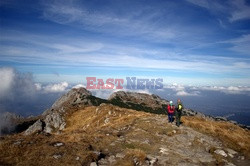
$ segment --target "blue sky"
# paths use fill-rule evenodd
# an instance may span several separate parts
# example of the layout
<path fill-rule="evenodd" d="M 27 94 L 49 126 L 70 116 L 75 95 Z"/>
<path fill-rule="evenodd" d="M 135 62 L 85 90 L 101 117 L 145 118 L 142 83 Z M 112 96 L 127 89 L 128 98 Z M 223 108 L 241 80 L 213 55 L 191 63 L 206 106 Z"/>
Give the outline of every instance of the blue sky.
<path fill-rule="evenodd" d="M 21 72 L 28 72 L 32 73 L 36 82 L 59 82 L 64 81 L 72 83 L 80 83 L 84 81 L 86 76 L 122 78 L 129 76 L 157 78 L 164 78 L 164 83 L 171 83 L 175 82 L 183 84 L 206 85 L 239 85 L 250 86 L 250 1 L 242 0 L 181 0 L 177 1 L 163 0 L 96 0 L 86 1 L 62 0 L 58 1 L 50 0 L 32 1 L 0 0 L 0 66 L 14 68 Z"/>

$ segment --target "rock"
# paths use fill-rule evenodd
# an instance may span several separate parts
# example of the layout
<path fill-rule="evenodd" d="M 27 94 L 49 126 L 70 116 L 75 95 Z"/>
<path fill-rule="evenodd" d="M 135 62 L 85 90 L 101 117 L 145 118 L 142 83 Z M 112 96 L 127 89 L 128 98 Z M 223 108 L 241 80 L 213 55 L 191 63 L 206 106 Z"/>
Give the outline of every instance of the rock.
<path fill-rule="evenodd" d="M 40 119 L 38 120 L 24 132 L 24 135 L 28 135 L 41 132 L 43 129 L 43 124 L 41 120 Z"/>
<path fill-rule="evenodd" d="M 245 157 L 243 156 L 238 156 L 238 159 L 243 160 L 245 160 Z"/>
<path fill-rule="evenodd" d="M 219 116 L 217 116 L 213 118 L 217 121 L 227 121 L 227 118 Z"/>
<path fill-rule="evenodd" d="M 165 148 L 160 148 L 160 153 L 164 154 L 168 154 L 168 152 L 169 150 Z"/>
<path fill-rule="evenodd" d="M 228 162 L 224 165 L 227 166 L 236 166 L 232 163 Z"/>
<path fill-rule="evenodd" d="M 80 158 L 78 155 L 76 158 L 77 161 L 81 159 Z"/>
<path fill-rule="evenodd" d="M 227 148 L 226 150 L 229 156 L 232 158 L 235 156 L 233 155 L 235 155 L 239 152 L 237 152 L 231 149 Z"/>
<path fill-rule="evenodd" d="M 124 158 L 125 156 L 125 155 L 121 153 L 117 153 L 116 156 L 118 158 Z"/>
<path fill-rule="evenodd" d="M 210 163 L 214 161 L 215 161 L 215 160 L 211 154 L 206 152 L 207 151 L 202 151 L 198 153 L 194 156 L 193 155 L 193 159 L 198 159 L 200 162 L 205 163 Z"/>
<path fill-rule="evenodd" d="M 96 162 L 92 162 L 91 161 L 90 166 L 97 166 L 97 163 Z"/>
<path fill-rule="evenodd" d="M 53 145 L 55 147 L 59 147 L 64 145 L 64 143 L 60 142 L 58 142 Z"/>
<path fill-rule="evenodd" d="M 189 109 L 183 109 L 182 112 L 183 115 L 190 116 L 194 116 L 198 113 L 194 111 Z"/>
<path fill-rule="evenodd" d="M 226 152 L 220 149 L 218 149 L 213 152 L 224 157 L 225 157 L 229 156 L 225 153 Z"/>
<path fill-rule="evenodd" d="M 112 155 L 109 157 L 108 158 L 109 163 L 113 163 L 117 160 L 115 160 L 115 157 L 116 156 Z"/>
<path fill-rule="evenodd" d="M 104 121 L 105 124 L 109 123 L 109 118 L 106 118 Z"/>
<path fill-rule="evenodd" d="M 63 115 L 58 112 L 54 112 L 52 113 L 47 115 L 44 121 L 45 121 L 45 126 L 46 124 L 44 131 L 48 133 L 52 133 L 53 131 L 62 130 L 65 128 L 66 124 L 65 120 L 63 116 Z"/>
<path fill-rule="evenodd" d="M 148 144 L 149 146 L 150 142 L 148 139 L 146 139 L 142 142 L 144 144 Z"/>
<path fill-rule="evenodd" d="M 66 126 L 66 122 L 64 118 L 67 113 L 70 112 L 74 111 L 85 106 L 90 106 L 94 105 L 96 106 L 102 103 L 103 102 L 108 102 L 105 100 L 101 99 L 94 96 L 92 96 L 91 92 L 87 90 L 84 88 L 78 88 L 76 89 L 74 88 L 62 96 L 53 104 L 51 108 L 46 110 L 42 115 L 44 116 L 45 127 L 44 131 L 48 133 L 57 132 L 55 131 L 59 132 L 62 131 L 65 127 Z M 95 111 L 98 112 L 98 110 Z"/>
<path fill-rule="evenodd" d="M 60 154 L 55 154 L 54 153 L 53 158 L 58 159 L 59 159 L 63 156 Z"/>
<path fill-rule="evenodd" d="M 158 158 L 148 155 L 146 159 L 147 161 L 148 159 L 148 164 L 151 166 L 153 166 L 156 162 L 157 164 Z"/>
<path fill-rule="evenodd" d="M 166 105 L 169 103 L 167 100 L 163 99 L 156 95 L 152 95 L 144 93 L 129 92 L 119 91 L 114 93 L 107 99 L 114 105 L 115 105 L 127 108 L 131 108 L 136 110 L 150 112 L 159 113 L 163 113 L 165 114 Z"/>
<path fill-rule="evenodd" d="M 23 142 L 19 141 L 15 141 L 17 142 L 13 143 L 13 145 L 19 145 Z"/>
<path fill-rule="evenodd" d="M 96 115 L 97 114 L 101 111 L 100 110 L 99 108 L 101 107 L 97 107 L 95 111 L 96 111 Z"/>
<path fill-rule="evenodd" d="M 233 123 L 234 124 L 239 124 L 235 121 L 231 120 L 229 122 Z"/>
<path fill-rule="evenodd" d="M 89 96 L 91 96 L 92 95 L 90 91 L 89 91 L 84 88 L 80 88 L 76 89 L 73 89 L 69 91 L 69 92 L 62 96 L 57 100 L 56 101 L 52 106 L 51 108 L 54 109 L 58 109 L 65 105 L 68 105 L 80 103 Z"/>

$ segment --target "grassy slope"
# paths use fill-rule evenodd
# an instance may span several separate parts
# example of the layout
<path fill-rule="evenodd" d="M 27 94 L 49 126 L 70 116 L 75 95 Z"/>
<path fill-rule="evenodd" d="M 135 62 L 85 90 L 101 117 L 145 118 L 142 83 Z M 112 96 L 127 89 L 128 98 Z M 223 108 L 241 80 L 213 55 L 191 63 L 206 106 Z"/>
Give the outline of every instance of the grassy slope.
<path fill-rule="evenodd" d="M 110 106 L 105 106 L 105 108 L 96 115 L 96 107 L 92 106 L 74 113 L 68 118 L 68 125 L 64 132 L 59 135 L 52 135 L 40 134 L 28 136 L 24 136 L 21 134 L 12 135 L 1 138 L 0 147 L 0 165 L 72 165 L 86 165 L 93 161 L 98 160 L 97 155 L 92 151 L 99 151 L 105 148 L 125 132 L 117 129 L 125 128 L 133 123 L 136 119 L 148 116 L 150 115 L 146 113 Z M 52 146 L 57 142 L 63 142 L 65 146 L 58 147 Z M 59 160 L 54 159 L 52 155 L 62 155 L 63 157 Z M 137 152 L 137 150 L 130 150 L 127 157 L 132 154 Z M 107 114 L 109 117 L 109 122 L 106 120 Z M 75 160 L 79 156 L 81 156 L 79 160 Z M 115 149 L 108 149 L 111 151 L 115 151 Z M 114 114 L 109 116 L 110 113 L 115 113 Z M 128 147 L 120 147 L 125 149 Z M 108 111 L 113 110 L 113 112 Z"/>
<path fill-rule="evenodd" d="M 82 165 L 86 165 L 93 161 L 98 160 L 98 156 L 93 152 L 98 151 L 103 151 L 104 154 L 116 154 L 124 150 L 126 154 L 123 160 L 119 160 L 116 164 L 132 165 L 135 157 L 142 162 L 145 160 L 146 154 L 151 153 L 151 154 L 159 150 L 158 146 L 151 146 L 146 144 L 122 142 L 114 146 L 110 146 L 125 135 L 131 139 L 148 140 L 155 142 L 161 142 L 158 139 L 157 134 L 169 135 L 170 137 L 173 130 L 170 125 L 165 124 L 159 125 L 156 122 L 157 115 L 118 107 L 110 105 L 105 105 L 98 107 L 92 106 L 75 112 L 68 117 L 67 118 L 67 126 L 64 132 L 58 135 L 39 134 L 31 136 L 24 136 L 21 134 L 3 137 L 0 142 L 0 165 Z M 228 122 L 224 122 L 204 121 L 204 119 L 193 117 L 183 117 L 184 125 L 192 127 L 201 132 L 214 136 L 219 137 L 225 144 L 246 154 L 249 154 L 250 138 L 250 132 Z M 63 146 L 57 147 L 53 146 L 57 142 L 64 142 Z M 53 155 L 62 155 L 62 158 L 54 160 Z M 75 159 L 79 156 L 79 160 Z"/>
<path fill-rule="evenodd" d="M 200 132 L 213 136 L 220 139 L 227 146 L 238 151 L 242 152 L 247 155 L 250 156 L 250 131 L 248 130 L 243 129 L 240 127 L 229 122 L 216 121 L 206 120 L 202 118 L 196 117 L 189 117 L 187 116 L 182 118 L 185 125 L 193 128 Z"/>

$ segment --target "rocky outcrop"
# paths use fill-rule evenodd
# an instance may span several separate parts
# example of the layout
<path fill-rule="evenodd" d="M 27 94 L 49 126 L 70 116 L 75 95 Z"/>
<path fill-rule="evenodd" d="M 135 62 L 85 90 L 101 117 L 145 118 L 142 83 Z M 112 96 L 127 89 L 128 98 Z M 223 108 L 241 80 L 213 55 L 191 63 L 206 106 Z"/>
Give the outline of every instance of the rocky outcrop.
<path fill-rule="evenodd" d="M 152 94 L 152 95 L 144 93 L 129 92 L 120 91 L 113 93 L 108 100 L 114 105 L 120 106 L 121 107 L 134 109 L 136 110 L 148 112 L 160 114 L 165 113 L 167 104 L 169 103 L 167 100 L 163 99 L 156 95 Z"/>
<path fill-rule="evenodd" d="M 108 101 L 101 99 L 94 96 L 92 96 L 91 92 L 87 90 L 84 88 L 74 88 L 62 96 L 57 100 L 55 102 L 50 109 L 48 109 L 42 114 L 44 118 L 43 119 L 45 123 L 45 126 L 44 131 L 48 133 L 59 131 L 61 131 L 65 128 L 66 124 L 65 117 L 70 114 L 79 109 L 79 108 L 83 108 L 87 106 L 95 106 Z"/>
<path fill-rule="evenodd" d="M 44 115 L 46 115 L 59 110 L 63 108 L 66 112 L 69 108 L 76 107 L 81 107 L 94 105 L 98 105 L 104 102 L 106 102 L 106 100 L 101 99 L 94 96 L 92 96 L 91 92 L 87 90 L 84 88 L 74 88 L 62 96 L 57 100 L 55 102 L 51 107 L 51 108 L 46 110 L 43 114 Z"/>
<path fill-rule="evenodd" d="M 174 124 L 168 122 L 167 116 L 142 112 L 148 107 L 152 107 L 151 111 L 156 111 L 160 109 L 160 105 L 164 106 L 169 102 L 157 96 L 138 93 L 119 92 L 119 95 L 113 94 L 108 101 L 103 99 L 110 104 L 102 103 L 99 99 L 85 93 L 85 90 L 74 90 L 68 92 L 69 94 L 56 101 L 55 105 L 45 113 L 43 117 L 33 123 L 23 134 L 13 135 L 3 138 L 0 137 L 0 152 L 0 165 L 66 165 L 103 165 L 143 165 L 147 166 L 160 165 L 249 165 L 250 161 L 249 156 L 249 131 L 227 122 L 209 121 L 209 116 L 187 109 L 183 110 L 183 113 L 190 116 L 182 117 L 182 124 L 179 128 Z M 46 134 L 63 130 L 67 126 L 67 130 L 59 134 Z M 142 104 L 141 111 L 132 110 L 137 107 Z M 83 97 L 88 100 L 87 104 L 81 101 Z M 118 107 L 109 103 L 124 104 Z M 84 96 L 76 95 L 80 91 Z M 23 153 L 23 148 L 30 153 Z M 120 108 L 126 106 L 132 109 Z M 38 135 L 34 134 L 40 132 L 43 134 Z M 99 106 L 90 106 L 95 104 Z M 8 151 L 4 150 L 9 147 Z M 113 99 L 117 99 L 115 103 Z"/>
<path fill-rule="evenodd" d="M 97 106 L 103 103 L 110 103 L 120 107 L 133 109 L 139 111 L 149 112 L 159 114 L 166 114 L 166 107 L 169 102 L 167 100 L 163 99 L 156 95 L 152 94 L 139 93 L 133 92 L 129 92 L 119 91 L 114 93 L 110 96 L 108 100 L 101 99 L 94 96 L 89 91 L 84 88 L 74 88 L 67 93 L 62 96 L 53 104 L 51 108 L 46 110 L 42 115 L 40 119 L 45 123 L 44 131 L 50 133 L 54 132 L 61 131 L 66 127 L 66 117 L 71 114 L 75 111 L 82 109 L 88 106 Z M 192 116 L 196 116 L 212 120 L 224 120 L 226 119 L 218 117 L 214 118 L 206 115 L 189 109 L 183 109 L 183 115 Z M 31 121 L 31 126 L 35 122 Z"/>
<path fill-rule="evenodd" d="M 41 132 L 43 129 L 43 123 L 40 119 L 38 120 L 32 125 L 24 132 L 24 135 L 31 135 L 32 134 Z"/>
<path fill-rule="evenodd" d="M 65 118 L 63 114 L 59 112 L 53 112 L 51 113 L 46 116 L 44 121 L 46 126 L 45 127 L 44 131 L 48 133 L 50 133 L 54 131 L 61 131 L 65 128 L 66 124 Z"/>
<path fill-rule="evenodd" d="M 109 98 L 108 100 L 114 105 L 120 106 L 121 107 L 135 109 L 135 110 L 149 112 L 159 114 L 166 114 L 167 104 L 169 104 L 169 101 L 161 98 L 159 96 L 152 94 L 153 95 L 143 93 L 131 92 L 118 91 L 118 92 L 113 93 Z M 189 116 L 193 116 L 206 117 L 206 115 L 199 112 L 193 111 L 195 110 L 187 109 L 185 108 L 182 113 L 184 115 Z"/>
<path fill-rule="evenodd" d="M 54 109 L 59 109 L 63 106 L 67 106 L 77 104 L 81 104 L 90 105 L 92 104 L 90 100 L 87 99 L 91 96 L 92 96 L 91 92 L 90 92 L 84 88 L 80 88 L 76 89 L 73 89 L 69 91 L 69 92 L 62 96 L 53 104 L 51 108 Z"/>

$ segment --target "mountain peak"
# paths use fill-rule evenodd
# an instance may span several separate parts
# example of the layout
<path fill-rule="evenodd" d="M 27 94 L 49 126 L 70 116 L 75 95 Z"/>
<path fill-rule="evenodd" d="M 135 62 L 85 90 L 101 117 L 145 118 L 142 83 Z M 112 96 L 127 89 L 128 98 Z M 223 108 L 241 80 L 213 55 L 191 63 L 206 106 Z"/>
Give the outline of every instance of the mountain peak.
<path fill-rule="evenodd" d="M 180 128 L 175 125 L 167 122 L 167 116 L 148 113 L 120 107 L 109 104 L 102 104 L 98 106 L 89 106 L 78 110 L 66 117 L 67 124 L 64 130 L 59 134 L 50 134 L 14 135 L 1 139 L 0 150 L 4 153 L 0 153 L 0 163 L 4 165 L 30 165 L 34 164 L 39 165 L 65 165 L 66 162 L 69 165 L 100 165 L 104 166 L 113 165 L 139 165 L 143 166 L 162 165 L 245 165 L 249 164 L 249 159 L 247 154 L 249 154 L 249 131 L 243 129 L 235 125 L 224 122 L 210 122 L 198 117 L 184 117 Z M 220 132 L 220 137 L 216 136 L 215 128 Z M 22 153 L 24 148 L 30 153 Z M 200 132 L 201 127 L 205 132 Z M 229 133 L 230 129 L 235 132 Z M 240 143 L 236 140 L 241 140 Z M 8 148 L 9 150 L 3 150 Z"/>
<path fill-rule="evenodd" d="M 168 123 L 167 116 L 163 114 L 169 101 L 160 98 L 160 96 L 141 93 L 119 91 L 112 94 L 108 100 L 101 99 L 91 95 L 91 93 L 83 88 L 71 90 L 57 100 L 50 109 L 46 113 L 34 120 L 27 130 L 21 133 L 0 138 L 0 165 L 65 165 L 66 162 L 69 165 L 141 165 L 145 166 L 160 165 L 249 165 L 250 161 L 250 136 L 250 131 L 227 121 L 220 121 L 195 112 L 184 110 L 185 115 L 191 115 L 182 117 L 182 124 L 179 128 L 174 124 Z M 24 150 L 30 153 L 23 153 Z"/>
<path fill-rule="evenodd" d="M 57 109 L 63 106 L 64 105 L 69 105 L 82 103 L 86 104 L 90 104 L 86 99 L 87 97 L 92 96 L 91 92 L 87 90 L 86 89 L 81 87 L 82 88 L 74 88 L 72 89 L 68 92 L 62 96 L 57 100 L 56 101 L 52 106 L 51 108 L 53 109 Z"/>
<path fill-rule="evenodd" d="M 128 108 L 130 108 L 141 111 L 156 113 L 160 114 L 165 112 L 166 105 L 168 104 L 168 101 L 159 97 L 159 96 L 152 94 L 141 93 L 133 92 L 128 92 L 120 91 L 113 93 L 108 99 L 112 104 Z"/>

